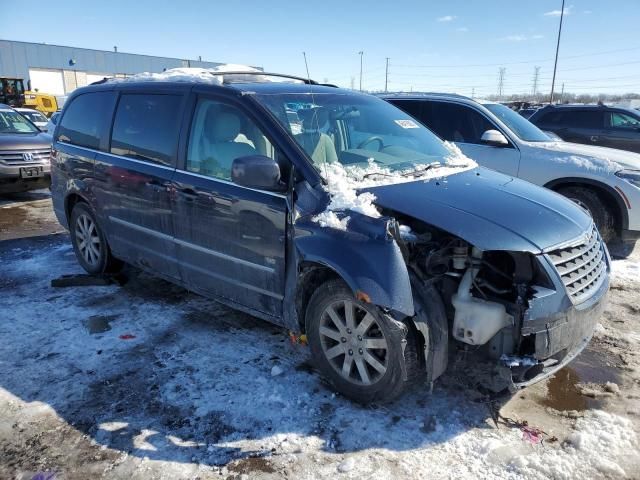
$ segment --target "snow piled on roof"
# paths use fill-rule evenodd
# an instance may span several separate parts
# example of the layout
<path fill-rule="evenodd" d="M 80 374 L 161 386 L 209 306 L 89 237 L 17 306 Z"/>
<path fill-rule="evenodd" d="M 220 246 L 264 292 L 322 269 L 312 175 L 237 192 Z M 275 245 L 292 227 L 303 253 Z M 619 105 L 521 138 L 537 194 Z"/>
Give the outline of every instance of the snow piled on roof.
<path fill-rule="evenodd" d="M 161 73 L 144 72 L 124 78 L 115 78 L 108 80 L 111 82 L 130 82 L 153 81 L 165 82 L 169 81 L 176 82 L 205 83 L 218 85 L 222 85 L 225 80 L 272 82 L 290 82 L 292 79 L 260 75 L 262 71 L 253 67 L 237 64 L 226 64 L 211 68 L 202 68 L 194 67 L 169 69 Z M 238 75 L 212 75 L 212 73 L 220 73 L 223 72 L 246 72 L 251 73 L 255 72 L 256 76 Z"/>
<path fill-rule="evenodd" d="M 354 211 L 373 218 L 377 218 L 381 216 L 374 204 L 376 197 L 372 192 L 357 193 L 361 189 L 417 181 L 428 181 L 433 178 L 440 178 L 477 167 L 477 163 L 465 156 L 455 144 L 448 142 L 444 142 L 449 153 L 442 165 L 428 168 L 426 164 L 403 170 L 393 171 L 388 168 L 379 166 L 370 158 L 366 167 L 354 165 L 346 166 L 338 162 L 325 164 L 321 170 L 327 182 L 326 188 L 330 196 L 330 202 L 324 212 L 313 217 L 312 221 L 317 222 L 322 226 L 346 231 L 350 218 L 347 214 L 340 215 L 336 212 Z"/>

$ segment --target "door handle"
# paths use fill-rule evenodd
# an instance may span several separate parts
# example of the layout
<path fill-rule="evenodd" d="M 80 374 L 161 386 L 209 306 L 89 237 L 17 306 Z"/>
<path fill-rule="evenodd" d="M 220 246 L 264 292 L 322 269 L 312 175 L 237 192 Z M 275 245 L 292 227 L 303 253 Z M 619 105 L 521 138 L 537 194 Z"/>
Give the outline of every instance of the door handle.
<path fill-rule="evenodd" d="M 590 140 L 593 142 L 597 142 L 599 138 L 599 136 L 593 135 L 590 138 Z"/>
<path fill-rule="evenodd" d="M 165 189 L 166 187 L 164 184 L 157 180 L 152 180 L 145 182 L 146 185 L 152 188 L 155 192 L 159 192 Z"/>
<path fill-rule="evenodd" d="M 190 202 L 194 200 L 198 195 L 196 191 L 190 188 L 183 188 L 178 190 L 180 195 L 184 198 L 184 200 L 188 201 Z"/>

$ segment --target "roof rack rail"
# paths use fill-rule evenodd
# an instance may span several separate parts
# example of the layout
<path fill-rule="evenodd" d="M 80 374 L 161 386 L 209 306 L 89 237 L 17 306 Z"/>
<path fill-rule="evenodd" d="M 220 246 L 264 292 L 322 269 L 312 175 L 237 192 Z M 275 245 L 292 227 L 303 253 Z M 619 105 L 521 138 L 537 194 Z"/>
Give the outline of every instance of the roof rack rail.
<path fill-rule="evenodd" d="M 300 81 L 306 84 L 318 85 L 318 82 L 311 79 L 302 77 L 285 74 L 267 72 L 259 71 L 211 71 L 210 74 L 215 76 L 234 75 L 241 75 L 266 76 L 291 79 Z"/>

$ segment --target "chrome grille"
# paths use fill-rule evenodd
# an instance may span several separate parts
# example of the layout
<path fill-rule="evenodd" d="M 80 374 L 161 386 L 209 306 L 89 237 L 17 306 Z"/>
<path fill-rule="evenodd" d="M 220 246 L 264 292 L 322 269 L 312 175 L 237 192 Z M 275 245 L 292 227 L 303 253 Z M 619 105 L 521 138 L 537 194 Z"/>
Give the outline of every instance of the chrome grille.
<path fill-rule="evenodd" d="M 0 163 L 8 165 L 17 165 L 21 166 L 24 165 L 41 164 L 50 161 L 51 149 L 23 149 L 25 150 L 1 151 L 0 149 Z M 27 154 L 27 158 L 25 158 L 25 154 Z"/>
<path fill-rule="evenodd" d="M 548 256 L 558 272 L 572 301 L 576 304 L 585 301 L 594 294 L 607 276 L 607 265 L 604 245 L 594 224 L 586 240 L 574 245 L 549 252 Z"/>

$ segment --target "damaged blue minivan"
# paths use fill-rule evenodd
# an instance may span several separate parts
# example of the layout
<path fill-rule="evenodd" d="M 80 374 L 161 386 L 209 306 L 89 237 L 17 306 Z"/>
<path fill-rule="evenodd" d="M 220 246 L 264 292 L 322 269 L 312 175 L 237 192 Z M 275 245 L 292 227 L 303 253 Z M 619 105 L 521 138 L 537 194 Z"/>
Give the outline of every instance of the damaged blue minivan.
<path fill-rule="evenodd" d="M 586 346 L 603 311 L 609 285 L 610 257 L 588 212 L 556 193 L 479 166 L 400 110 L 378 98 L 295 77 L 274 74 L 183 69 L 122 80 L 106 80 L 75 91 L 66 102 L 54 136 L 52 163 L 53 204 L 60 223 L 68 228 L 78 262 L 89 274 L 115 273 L 125 262 L 223 303 L 307 336 L 315 366 L 338 391 L 359 402 L 388 401 L 416 382 L 433 382 L 446 371 L 449 357 L 461 350 L 480 359 L 496 390 L 515 389 L 545 378 L 573 359 Z"/>

